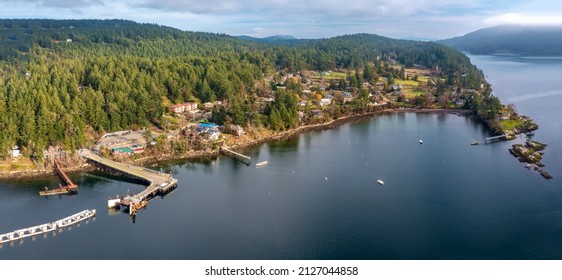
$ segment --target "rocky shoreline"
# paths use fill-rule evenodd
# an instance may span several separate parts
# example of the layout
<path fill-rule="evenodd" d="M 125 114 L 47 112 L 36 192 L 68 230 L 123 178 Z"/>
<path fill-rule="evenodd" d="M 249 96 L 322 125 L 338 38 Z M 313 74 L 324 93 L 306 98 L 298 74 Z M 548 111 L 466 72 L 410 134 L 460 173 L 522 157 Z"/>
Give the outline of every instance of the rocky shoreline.
<path fill-rule="evenodd" d="M 342 117 L 323 123 L 301 126 L 296 128 L 267 135 L 257 138 L 249 138 L 239 137 L 236 144 L 225 146 L 234 150 L 240 150 L 268 142 L 286 139 L 299 134 L 328 129 L 334 129 L 345 123 L 372 117 L 379 115 L 399 113 L 448 113 L 466 117 L 473 116 L 469 110 L 449 109 L 421 109 L 395 108 L 350 115 Z M 172 152 L 162 153 L 142 157 L 125 161 L 127 162 L 139 165 L 144 165 L 173 160 L 195 160 L 216 157 L 220 155 L 218 149 L 208 149 L 197 151 L 189 151 L 183 154 L 179 154 Z M 0 172 L 0 179 L 15 179 L 30 178 L 55 175 L 52 165 L 46 162 L 40 168 L 33 170 L 28 170 Z M 85 162 L 75 154 L 59 160 L 65 171 L 72 173 L 73 172 L 90 171 L 95 169 Z"/>

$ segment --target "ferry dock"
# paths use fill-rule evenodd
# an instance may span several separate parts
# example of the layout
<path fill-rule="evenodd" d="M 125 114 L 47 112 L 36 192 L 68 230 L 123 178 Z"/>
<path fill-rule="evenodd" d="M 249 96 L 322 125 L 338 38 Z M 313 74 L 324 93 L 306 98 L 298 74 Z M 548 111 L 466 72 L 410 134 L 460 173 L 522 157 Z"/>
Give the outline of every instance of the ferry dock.
<path fill-rule="evenodd" d="M 33 237 L 37 235 L 42 235 L 59 230 L 65 227 L 69 227 L 80 222 L 91 218 L 95 218 L 96 214 L 96 210 L 94 209 L 92 210 L 85 210 L 78 213 L 62 219 L 52 222 L 23 229 L 17 230 L 4 234 L 0 234 L 0 246 L 4 243 L 11 242 L 24 239 L 27 237 Z"/>
<path fill-rule="evenodd" d="M 136 215 L 137 211 L 147 205 L 149 200 L 157 195 L 164 195 L 174 190 L 177 186 L 177 179 L 173 179 L 171 175 L 146 168 L 123 163 L 117 162 L 104 158 L 90 150 L 86 149 L 82 149 L 79 154 L 88 161 L 87 162 L 103 170 L 130 178 L 148 186 L 143 191 L 137 194 L 129 194 L 121 199 L 117 205 L 128 207 L 130 216 Z"/>

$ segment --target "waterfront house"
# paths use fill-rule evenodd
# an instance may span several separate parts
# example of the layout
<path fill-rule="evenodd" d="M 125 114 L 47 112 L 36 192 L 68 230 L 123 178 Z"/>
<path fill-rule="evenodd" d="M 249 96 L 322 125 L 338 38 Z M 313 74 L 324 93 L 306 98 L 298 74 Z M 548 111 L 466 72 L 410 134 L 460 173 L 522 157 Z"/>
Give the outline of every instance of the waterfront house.
<path fill-rule="evenodd" d="M 230 128 L 231 133 L 237 136 L 238 136 L 242 135 L 244 131 L 242 126 L 236 125 L 231 125 Z"/>
<path fill-rule="evenodd" d="M 13 147 L 11 153 L 12 157 L 16 158 L 19 157 L 20 153 L 20 148 L 16 145 L 14 146 Z"/>

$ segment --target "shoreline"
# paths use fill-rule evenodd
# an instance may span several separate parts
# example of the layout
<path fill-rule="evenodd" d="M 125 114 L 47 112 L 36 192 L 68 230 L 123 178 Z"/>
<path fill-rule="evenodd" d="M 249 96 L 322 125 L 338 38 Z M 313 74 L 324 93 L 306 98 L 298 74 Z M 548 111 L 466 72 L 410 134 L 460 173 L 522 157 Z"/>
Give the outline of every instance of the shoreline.
<path fill-rule="evenodd" d="M 319 130 L 334 129 L 346 123 L 350 122 L 387 114 L 406 113 L 425 113 L 430 114 L 443 113 L 447 113 L 469 118 L 474 116 L 470 110 L 454 109 L 423 109 L 401 108 L 387 109 L 345 116 L 323 123 L 300 126 L 296 128 L 278 132 L 255 139 L 248 138 L 240 143 L 235 145 L 224 146 L 230 149 L 238 151 L 265 143 L 289 138 L 301 134 Z M 162 162 L 176 160 L 198 160 L 220 156 L 219 150 L 214 150 L 209 149 L 200 151 L 190 151 L 185 154 L 180 155 L 172 153 L 167 153 L 143 157 L 133 160 L 128 160 L 122 161 L 129 163 L 142 166 Z M 18 171 L 0 172 L 0 180 L 21 179 L 30 179 L 45 176 L 52 176 L 56 175 L 53 169 L 44 169 L 42 170 L 28 170 Z M 63 168 L 67 172 L 71 173 L 96 170 L 94 167 L 82 161 L 80 164 L 69 165 L 65 164 Z"/>

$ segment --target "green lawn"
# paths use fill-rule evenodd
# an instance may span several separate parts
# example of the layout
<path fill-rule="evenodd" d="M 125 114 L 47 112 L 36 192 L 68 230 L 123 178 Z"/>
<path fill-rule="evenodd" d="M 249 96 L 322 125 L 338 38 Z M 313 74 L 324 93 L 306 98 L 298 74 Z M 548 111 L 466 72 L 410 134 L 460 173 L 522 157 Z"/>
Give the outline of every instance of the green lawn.
<path fill-rule="evenodd" d="M 519 124 L 519 122 L 515 120 L 502 120 L 501 122 L 501 126 L 503 130 L 512 130 L 516 128 Z"/>
<path fill-rule="evenodd" d="M 318 74 L 312 77 L 312 78 L 321 79 L 319 78 L 330 79 L 338 79 L 338 80 L 343 78 L 344 80 L 347 76 L 347 74 L 343 72 L 329 72 L 329 74 L 321 77 L 319 72 Z"/>
<path fill-rule="evenodd" d="M 419 82 L 417 81 L 409 80 L 405 80 L 395 79 L 395 83 L 403 86 L 407 86 L 414 87 L 419 85 Z"/>

